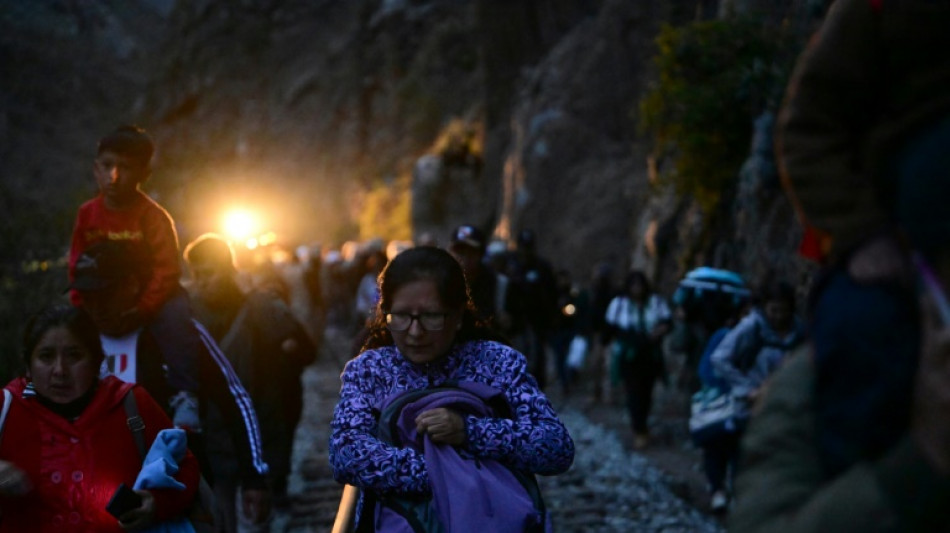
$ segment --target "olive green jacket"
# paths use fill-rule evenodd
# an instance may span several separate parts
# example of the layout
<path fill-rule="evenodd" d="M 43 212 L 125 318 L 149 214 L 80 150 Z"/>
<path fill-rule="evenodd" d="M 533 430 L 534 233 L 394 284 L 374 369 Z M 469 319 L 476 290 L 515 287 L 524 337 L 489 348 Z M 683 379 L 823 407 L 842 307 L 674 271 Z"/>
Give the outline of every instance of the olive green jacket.
<path fill-rule="evenodd" d="M 896 149 L 919 127 L 950 113 L 950 2 L 939 0 L 835 0 L 821 28 L 802 55 L 793 74 L 777 124 L 776 149 L 783 182 L 807 225 L 831 237 L 829 253 L 833 256 L 844 253 L 885 226 L 891 220 L 886 165 Z"/>
<path fill-rule="evenodd" d="M 753 418 L 742 443 L 742 463 L 738 471 L 736 506 L 729 520 L 729 533 L 898 532 L 931 532 L 950 531 L 950 480 L 937 475 L 907 437 L 877 461 L 857 464 L 836 478 L 826 480 L 820 465 L 816 443 L 816 419 L 814 411 L 814 369 L 807 348 L 791 355 L 784 366 L 774 376 L 761 409 Z"/>

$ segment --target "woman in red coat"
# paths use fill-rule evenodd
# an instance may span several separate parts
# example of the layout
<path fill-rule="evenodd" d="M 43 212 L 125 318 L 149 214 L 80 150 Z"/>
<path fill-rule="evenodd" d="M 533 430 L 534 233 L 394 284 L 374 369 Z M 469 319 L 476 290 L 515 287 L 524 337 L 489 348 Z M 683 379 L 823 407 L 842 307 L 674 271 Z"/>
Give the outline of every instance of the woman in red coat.
<path fill-rule="evenodd" d="M 99 370 L 103 357 L 98 331 L 85 311 L 69 306 L 52 306 L 31 319 L 24 334 L 23 351 L 27 370 L 26 377 L 13 380 L 5 387 L 12 393 L 11 404 L 0 436 L 0 532 L 106 532 L 142 529 L 184 514 L 194 500 L 199 474 L 197 462 L 188 451 L 175 478 L 186 486 L 184 490 L 166 489 L 136 490 L 143 500 L 140 506 L 115 518 L 106 511 L 106 505 L 120 484 L 133 485 L 142 466 L 142 457 L 129 426 L 123 400 L 126 394 L 134 394 L 139 413 L 145 423 L 145 444 L 149 447 L 159 431 L 171 427 L 171 423 L 160 407 L 141 387 L 110 377 L 99 380 Z"/>

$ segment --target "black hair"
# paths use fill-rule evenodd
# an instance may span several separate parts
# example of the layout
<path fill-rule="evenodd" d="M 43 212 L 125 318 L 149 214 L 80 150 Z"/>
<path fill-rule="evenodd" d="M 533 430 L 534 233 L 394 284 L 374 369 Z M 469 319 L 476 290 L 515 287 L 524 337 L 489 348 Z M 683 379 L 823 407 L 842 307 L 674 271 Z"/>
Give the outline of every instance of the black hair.
<path fill-rule="evenodd" d="M 792 313 L 796 312 L 796 297 L 795 288 L 790 284 L 781 280 L 769 280 L 763 286 L 760 292 L 758 300 L 763 305 L 770 301 L 780 300 L 789 304 Z"/>
<path fill-rule="evenodd" d="M 140 127 L 133 125 L 121 125 L 98 141 L 97 156 L 107 151 L 132 158 L 141 164 L 147 166 L 150 162 L 154 153 L 154 145 L 150 136 Z"/>
<path fill-rule="evenodd" d="M 462 310 L 462 323 L 455 340 L 462 342 L 473 340 L 487 340 L 504 341 L 485 324 L 476 318 L 475 309 L 470 297 L 461 265 L 450 253 L 440 248 L 429 246 L 422 246 L 403 251 L 389 261 L 377 279 L 380 295 L 375 314 L 369 325 L 369 336 L 363 346 L 362 351 L 379 347 L 393 345 L 394 341 L 385 321 L 385 316 L 390 310 L 395 293 L 404 286 L 413 282 L 425 280 L 431 281 L 435 284 L 442 304 L 449 310 Z"/>
<path fill-rule="evenodd" d="M 22 341 L 22 353 L 23 363 L 29 368 L 31 356 L 36 347 L 48 331 L 57 327 L 65 327 L 93 357 L 97 362 L 101 362 L 104 357 L 99 331 L 94 322 L 87 312 L 81 308 L 74 307 L 68 304 L 54 304 L 45 308 L 30 318 L 25 326 Z"/>
<path fill-rule="evenodd" d="M 518 247 L 528 250 L 534 250 L 536 242 L 536 238 L 535 234 L 531 229 L 525 229 L 520 231 L 517 237 L 517 241 Z"/>
<path fill-rule="evenodd" d="M 186 246 L 183 255 L 187 263 L 192 264 L 202 264 L 227 265 L 231 271 L 236 270 L 233 251 L 228 242 L 220 236 L 213 233 L 205 233 Z"/>
<path fill-rule="evenodd" d="M 626 276 L 624 282 L 624 290 L 626 294 L 635 283 L 639 283 L 643 287 L 645 296 L 651 295 L 653 291 L 651 283 L 644 272 L 640 270 L 631 270 Z"/>

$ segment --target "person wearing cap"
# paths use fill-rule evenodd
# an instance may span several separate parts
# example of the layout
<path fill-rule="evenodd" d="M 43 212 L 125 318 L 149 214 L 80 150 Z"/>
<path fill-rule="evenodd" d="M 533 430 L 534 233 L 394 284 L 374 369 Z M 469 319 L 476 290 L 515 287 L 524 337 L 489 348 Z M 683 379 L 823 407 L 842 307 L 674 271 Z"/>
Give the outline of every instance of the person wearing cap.
<path fill-rule="evenodd" d="M 475 226 L 463 225 L 455 228 L 451 234 L 449 252 L 461 263 L 475 309 L 476 317 L 488 324 L 503 329 L 510 320 L 506 315 L 504 303 L 504 292 L 499 293 L 499 285 L 507 286 L 507 278 L 488 267 L 484 259 L 487 244 L 485 234 Z"/>
<path fill-rule="evenodd" d="M 137 274 L 142 262 L 134 246 L 126 242 L 106 240 L 93 245 L 83 252 L 78 260 L 71 289 L 81 292 L 83 310 L 87 311 L 101 333 L 102 346 L 106 355 L 102 370 L 103 374 L 113 374 L 125 381 L 140 384 L 160 403 L 166 402 L 172 391 L 163 367 L 164 360 L 154 332 L 144 327 L 125 334 L 122 327 L 124 311 L 138 299 L 146 284 Z M 214 434 L 214 428 L 206 432 L 189 432 L 189 445 L 199 458 L 206 477 L 213 485 L 214 477 L 204 457 L 203 440 L 229 438 L 235 449 L 243 490 L 242 495 L 245 514 L 257 522 L 265 520 L 269 513 L 269 501 L 266 486 L 267 465 L 263 457 L 258 419 L 251 399 L 229 361 L 205 327 L 192 318 L 191 327 L 202 342 L 198 355 L 198 372 L 193 378 L 201 383 L 199 402 L 202 427 L 209 414 L 209 404 L 215 407 L 224 421 L 226 436 Z"/>
<path fill-rule="evenodd" d="M 287 503 L 287 477 L 290 472 L 294 433 L 302 412 L 302 388 L 300 377 L 303 369 L 315 359 L 316 349 L 305 330 L 282 300 L 270 291 L 254 289 L 245 293 L 238 284 L 233 252 L 227 241 L 214 234 L 204 234 L 186 246 L 184 256 L 195 282 L 190 286 L 196 317 L 205 325 L 231 363 L 250 394 L 261 424 L 264 457 L 269 467 L 269 479 L 276 506 L 281 507 Z M 228 531 L 236 529 L 239 518 L 236 512 L 235 501 L 240 481 L 232 443 L 226 438 L 212 441 L 209 437 L 207 444 L 208 456 L 215 474 L 215 489 L 221 513 L 219 522 Z M 208 421 L 209 428 L 220 427 L 222 422 L 217 416 Z M 240 517 L 243 531 L 250 529 L 244 517 Z"/>
<path fill-rule="evenodd" d="M 96 243 L 112 240 L 127 242 L 139 258 L 135 274 L 144 282 L 137 298 L 109 324 L 111 335 L 123 336 L 144 327 L 152 331 L 168 367 L 168 383 L 175 392 L 169 399 L 173 408 L 173 422 L 178 426 L 197 430 L 199 422 L 197 400 L 199 384 L 195 379 L 200 341 L 190 325 L 190 309 L 187 296 L 179 281 L 181 275 L 177 237 L 171 217 L 161 206 L 141 191 L 141 186 L 150 176 L 154 144 L 145 131 L 135 126 L 123 125 L 100 139 L 93 165 L 93 172 L 100 191 L 96 197 L 84 203 L 78 210 L 72 235 L 69 257 L 69 279 L 74 282 L 82 253 Z M 69 293 L 72 304 L 83 306 L 82 290 L 74 289 Z"/>
<path fill-rule="evenodd" d="M 558 312 L 556 280 L 550 263 L 537 253 L 535 233 L 531 230 L 524 229 L 517 236 L 517 248 L 507 261 L 505 273 L 510 281 L 508 303 L 512 318 L 511 330 L 514 344 L 527 356 L 532 372 L 543 389 L 546 384 L 548 335 L 555 316 Z"/>

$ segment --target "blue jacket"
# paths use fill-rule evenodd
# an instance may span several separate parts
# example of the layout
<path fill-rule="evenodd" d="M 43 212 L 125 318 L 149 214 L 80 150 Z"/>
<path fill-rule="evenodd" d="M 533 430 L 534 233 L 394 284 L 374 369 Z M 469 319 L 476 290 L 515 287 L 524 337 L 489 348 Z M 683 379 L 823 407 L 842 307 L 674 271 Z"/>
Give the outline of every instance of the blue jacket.
<path fill-rule="evenodd" d="M 743 318 L 721 341 L 710 356 L 715 373 L 726 382 L 735 397 L 744 398 L 760 387 L 773 372 L 778 369 L 787 354 L 802 342 L 804 335 L 804 326 L 797 318 L 790 331 L 783 336 L 774 331 L 762 313 L 756 309 Z M 742 360 L 749 347 L 754 347 L 754 355 L 748 367 L 744 367 Z M 749 413 L 738 413 L 742 416 Z"/>

